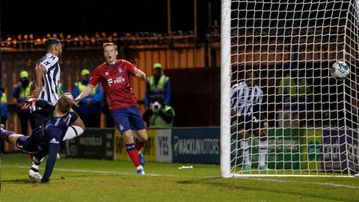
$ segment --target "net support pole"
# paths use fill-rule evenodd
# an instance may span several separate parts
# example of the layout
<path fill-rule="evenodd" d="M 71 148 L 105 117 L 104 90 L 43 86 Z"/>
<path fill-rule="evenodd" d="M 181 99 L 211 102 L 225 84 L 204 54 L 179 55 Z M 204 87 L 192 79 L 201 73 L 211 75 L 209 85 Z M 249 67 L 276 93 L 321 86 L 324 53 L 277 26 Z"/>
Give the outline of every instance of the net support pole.
<path fill-rule="evenodd" d="M 221 0 L 221 104 L 220 108 L 221 112 L 221 149 L 221 161 L 220 159 L 221 167 L 221 176 L 225 178 L 230 177 L 230 123 L 230 82 L 231 74 L 230 76 L 231 68 L 231 41 L 231 31 L 230 27 L 231 23 L 231 0 Z"/>

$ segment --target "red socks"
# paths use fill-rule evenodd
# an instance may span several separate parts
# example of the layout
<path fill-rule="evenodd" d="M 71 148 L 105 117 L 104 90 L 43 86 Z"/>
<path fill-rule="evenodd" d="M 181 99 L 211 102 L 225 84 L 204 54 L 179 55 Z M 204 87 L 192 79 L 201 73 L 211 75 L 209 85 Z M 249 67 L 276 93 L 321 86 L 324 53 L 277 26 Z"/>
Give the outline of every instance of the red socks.
<path fill-rule="evenodd" d="M 126 148 L 129 156 L 133 163 L 134 163 L 135 167 L 137 167 L 141 165 L 138 157 L 138 150 L 136 148 L 135 144 L 126 144 Z"/>

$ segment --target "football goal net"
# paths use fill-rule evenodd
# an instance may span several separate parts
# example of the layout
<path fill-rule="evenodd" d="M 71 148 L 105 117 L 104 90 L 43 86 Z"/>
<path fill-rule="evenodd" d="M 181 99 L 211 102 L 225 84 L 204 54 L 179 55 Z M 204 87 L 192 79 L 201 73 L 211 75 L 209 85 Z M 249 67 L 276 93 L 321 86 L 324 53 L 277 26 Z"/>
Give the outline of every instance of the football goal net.
<path fill-rule="evenodd" d="M 359 45 L 359 31 L 358 26 L 359 4 L 357 0 L 290 0 L 286 1 L 276 0 L 222 0 L 221 45 L 221 172 L 223 177 L 243 176 L 352 176 L 359 171 L 358 125 L 359 121 Z M 349 68 L 349 74 L 342 78 L 332 76 L 331 71 L 332 66 L 339 63 Z"/>

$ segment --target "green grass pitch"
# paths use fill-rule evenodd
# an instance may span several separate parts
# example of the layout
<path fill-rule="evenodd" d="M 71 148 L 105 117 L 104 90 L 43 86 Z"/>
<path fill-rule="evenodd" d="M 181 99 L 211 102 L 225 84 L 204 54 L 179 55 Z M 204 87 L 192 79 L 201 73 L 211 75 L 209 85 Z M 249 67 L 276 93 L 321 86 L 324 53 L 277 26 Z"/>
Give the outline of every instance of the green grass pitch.
<path fill-rule="evenodd" d="M 27 173 L 31 162 L 28 156 L 20 153 L 12 153 L 1 156 L 1 181 L 0 202 L 15 201 L 37 201 L 66 201 L 155 201 L 276 201 L 359 201 L 359 178 L 327 178 L 305 177 L 268 177 L 234 178 L 224 179 L 220 177 L 220 165 L 188 164 L 162 163 L 154 163 L 148 162 L 145 166 L 146 176 L 136 175 L 132 163 L 128 161 L 115 161 L 68 158 L 63 157 L 57 161 L 50 183 L 46 184 L 32 183 L 28 178 Z M 192 165 L 194 169 L 177 169 L 184 165 Z M 42 164 L 41 173 L 43 173 L 45 163 Z"/>

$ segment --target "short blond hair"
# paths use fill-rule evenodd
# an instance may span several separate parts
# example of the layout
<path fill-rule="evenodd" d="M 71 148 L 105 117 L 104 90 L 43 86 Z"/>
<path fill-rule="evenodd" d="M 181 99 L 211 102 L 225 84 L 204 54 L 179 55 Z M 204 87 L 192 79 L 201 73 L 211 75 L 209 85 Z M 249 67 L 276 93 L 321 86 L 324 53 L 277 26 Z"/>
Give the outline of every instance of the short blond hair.
<path fill-rule="evenodd" d="M 59 109 L 62 112 L 60 113 L 66 114 L 71 108 L 73 104 L 73 102 L 71 98 L 65 94 L 63 94 L 59 99 L 57 102 Z"/>
<path fill-rule="evenodd" d="M 106 42 L 108 43 L 103 43 L 103 50 L 105 47 L 112 46 L 116 49 L 114 50 L 117 50 L 117 45 L 116 44 L 111 42 Z"/>

